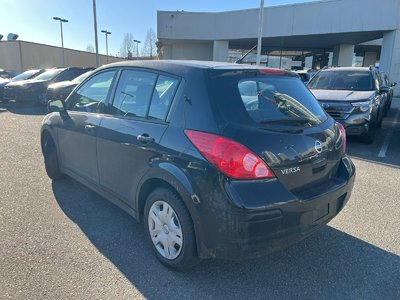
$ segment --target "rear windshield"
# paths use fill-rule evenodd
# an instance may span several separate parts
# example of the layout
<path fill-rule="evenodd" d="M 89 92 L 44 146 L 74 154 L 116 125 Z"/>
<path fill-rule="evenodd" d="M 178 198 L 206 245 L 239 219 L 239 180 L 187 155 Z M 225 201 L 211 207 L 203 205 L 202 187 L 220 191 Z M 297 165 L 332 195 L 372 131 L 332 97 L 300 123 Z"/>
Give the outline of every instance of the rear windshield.
<path fill-rule="evenodd" d="M 229 121 L 235 122 L 248 118 L 260 124 L 264 124 L 272 126 L 277 125 L 308 127 L 316 126 L 325 121 L 327 117 L 324 111 L 311 93 L 304 85 L 298 77 L 283 75 L 270 75 L 258 74 L 257 71 L 244 71 L 224 72 L 221 70 L 213 70 L 211 78 L 212 91 L 220 111 Z"/>
<path fill-rule="evenodd" d="M 367 71 L 322 71 L 316 74 L 307 86 L 311 89 L 338 90 L 368 91 L 374 90 L 373 78 L 371 72 Z"/>

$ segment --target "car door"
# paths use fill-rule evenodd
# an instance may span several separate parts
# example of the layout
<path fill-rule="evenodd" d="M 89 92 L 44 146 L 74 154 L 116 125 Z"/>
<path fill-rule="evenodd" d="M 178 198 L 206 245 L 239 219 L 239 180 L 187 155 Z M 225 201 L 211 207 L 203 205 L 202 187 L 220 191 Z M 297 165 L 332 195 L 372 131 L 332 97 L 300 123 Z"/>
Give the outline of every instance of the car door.
<path fill-rule="evenodd" d="M 132 69 L 122 70 L 115 93 L 110 114 L 102 118 L 98 134 L 97 154 L 98 158 L 99 178 L 101 186 L 132 207 L 138 181 L 149 168 L 150 163 L 162 155 L 163 150 L 159 143 L 167 127 L 166 117 L 172 100 L 179 84 L 179 79 L 171 76 L 160 75 L 156 73 Z"/>
<path fill-rule="evenodd" d="M 96 74 L 89 79 L 74 92 L 67 100 L 66 106 L 69 117 L 61 119 L 58 130 L 58 140 L 62 167 L 79 176 L 93 183 L 98 183 L 97 155 L 96 150 L 96 136 L 102 113 L 105 108 L 105 104 L 110 94 L 110 92 L 117 70 L 114 69 Z"/>

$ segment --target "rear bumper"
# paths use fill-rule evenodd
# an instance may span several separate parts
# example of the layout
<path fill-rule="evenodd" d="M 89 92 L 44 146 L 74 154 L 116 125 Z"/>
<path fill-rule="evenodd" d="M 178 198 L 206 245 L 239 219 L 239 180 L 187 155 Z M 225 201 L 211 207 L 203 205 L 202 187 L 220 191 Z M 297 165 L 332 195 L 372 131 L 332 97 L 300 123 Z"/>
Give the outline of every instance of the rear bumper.
<path fill-rule="evenodd" d="M 327 185 L 322 193 L 318 190 L 318 195 L 307 198 L 297 197 L 284 189 L 277 180 L 262 183 L 265 187 L 250 187 L 258 196 L 247 196 L 255 194 L 249 192 L 249 187 L 245 188 L 242 183 L 233 182 L 224 184 L 229 198 L 235 204 L 228 211 L 219 213 L 216 219 L 210 219 L 210 224 L 217 225 L 217 229 L 205 228 L 207 234 L 202 233 L 203 239 L 200 245 L 199 253 L 201 258 L 212 257 L 219 258 L 238 259 L 261 256 L 286 247 L 303 239 L 328 222 L 338 214 L 349 200 L 354 183 L 355 169 L 351 161 L 346 157 L 346 162 L 342 163 L 340 179 Z M 246 198 L 263 199 L 257 202 L 265 202 L 259 207 L 255 207 L 256 201 L 251 200 L 246 203 Z"/>

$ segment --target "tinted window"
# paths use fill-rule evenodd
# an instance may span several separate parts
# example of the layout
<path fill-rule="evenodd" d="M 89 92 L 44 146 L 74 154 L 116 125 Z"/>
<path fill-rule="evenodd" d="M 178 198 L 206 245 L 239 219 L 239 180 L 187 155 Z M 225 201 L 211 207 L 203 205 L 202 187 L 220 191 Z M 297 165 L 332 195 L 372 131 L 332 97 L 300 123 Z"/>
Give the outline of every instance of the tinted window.
<path fill-rule="evenodd" d="M 118 115 L 132 117 L 146 117 L 148 107 L 152 96 L 155 83 L 157 78 L 156 74 L 147 72 L 132 70 L 124 70 L 120 78 L 113 102 L 113 114 Z"/>
<path fill-rule="evenodd" d="M 102 112 L 103 107 L 109 93 L 116 71 L 112 70 L 113 71 L 107 71 L 96 75 L 91 78 L 81 86 L 77 90 L 68 101 L 67 105 L 71 110 L 89 112 L 94 113 L 98 113 Z"/>
<path fill-rule="evenodd" d="M 218 76 L 214 76 L 212 80 L 212 87 L 214 98 L 217 103 L 222 114 L 232 122 L 242 122 L 245 114 L 257 123 L 273 125 L 276 124 L 282 124 L 294 126 L 314 126 L 319 124 L 326 120 L 327 116 L 321 107 L 310 92 L 298 78 L 291 76 L 261 75 L 254 76 L 248 75 L 238 75 L 234 73 L 227 72 Z"/>
<path fill-rule="evenodd" d="M 372 76 L 370 71 L 338 71 L 332 70 L 330 71 L 322 71 L 316 74 L 307 86 L 311 89 L 340 90 L 368 91 L 374 90 L 374 85 Z"/>
<path fill-rule="evenodd" d="M 179 81 L 177 79 L 161 75 L 158 78 L 156 85 L 155 90 L 153 94 L 149 112 L 149 118 L 161 120 L 164 120 L 168 111 L 168 109 L 177 89 Z"/>

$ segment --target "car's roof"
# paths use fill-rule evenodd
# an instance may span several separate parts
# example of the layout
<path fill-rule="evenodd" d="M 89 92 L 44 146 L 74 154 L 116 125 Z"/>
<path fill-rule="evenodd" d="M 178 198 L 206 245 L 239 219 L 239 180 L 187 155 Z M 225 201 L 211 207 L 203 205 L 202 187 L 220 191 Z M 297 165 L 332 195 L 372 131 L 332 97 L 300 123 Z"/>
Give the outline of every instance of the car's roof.
<path fill-rule="evenodd" d="M 329 68 L 323 69 L 320 71 L 368 71 L 372 70 L 368 67 L 332 67 L 334 68 Z"/>
<path fill-rule="evenodd" d="M 140 61 L 126 61 L 114 63 L 102 66 L 98 70 L 116 67 L 135 67 L 153 69 L 170 73 L 178 75 L 182 75 L 188 72 L 196 70 L 205 70 L 209 69 L 224 70 L 236 70 L 240 69 L 245 70 L 259 70 L 278 70 L 286 74 L 292 74 L 294 73 L 278 69 L 268 68 L 260 66 L 241 64 L 222 62 L 208 61 L 188 60 L 146 60 Z"/>
<path fill-rule="evenodd" d="M 107 65 L 108 66 L 141 66 L 145 67 L 164 66 L 183 66 L 195 68 L 200 68 L 204 69 L 213 68 L 230 68 L 234 67 L 239 68 L 247 67 L 254 68 L 260 68 L 250 65 L 242 65 L 233 63 L 221 62 L 210 61 L 188 60 L 145 60 L 141 61 L 139 60 L 137 61 L 127 61 L 119 62 Z"/>

